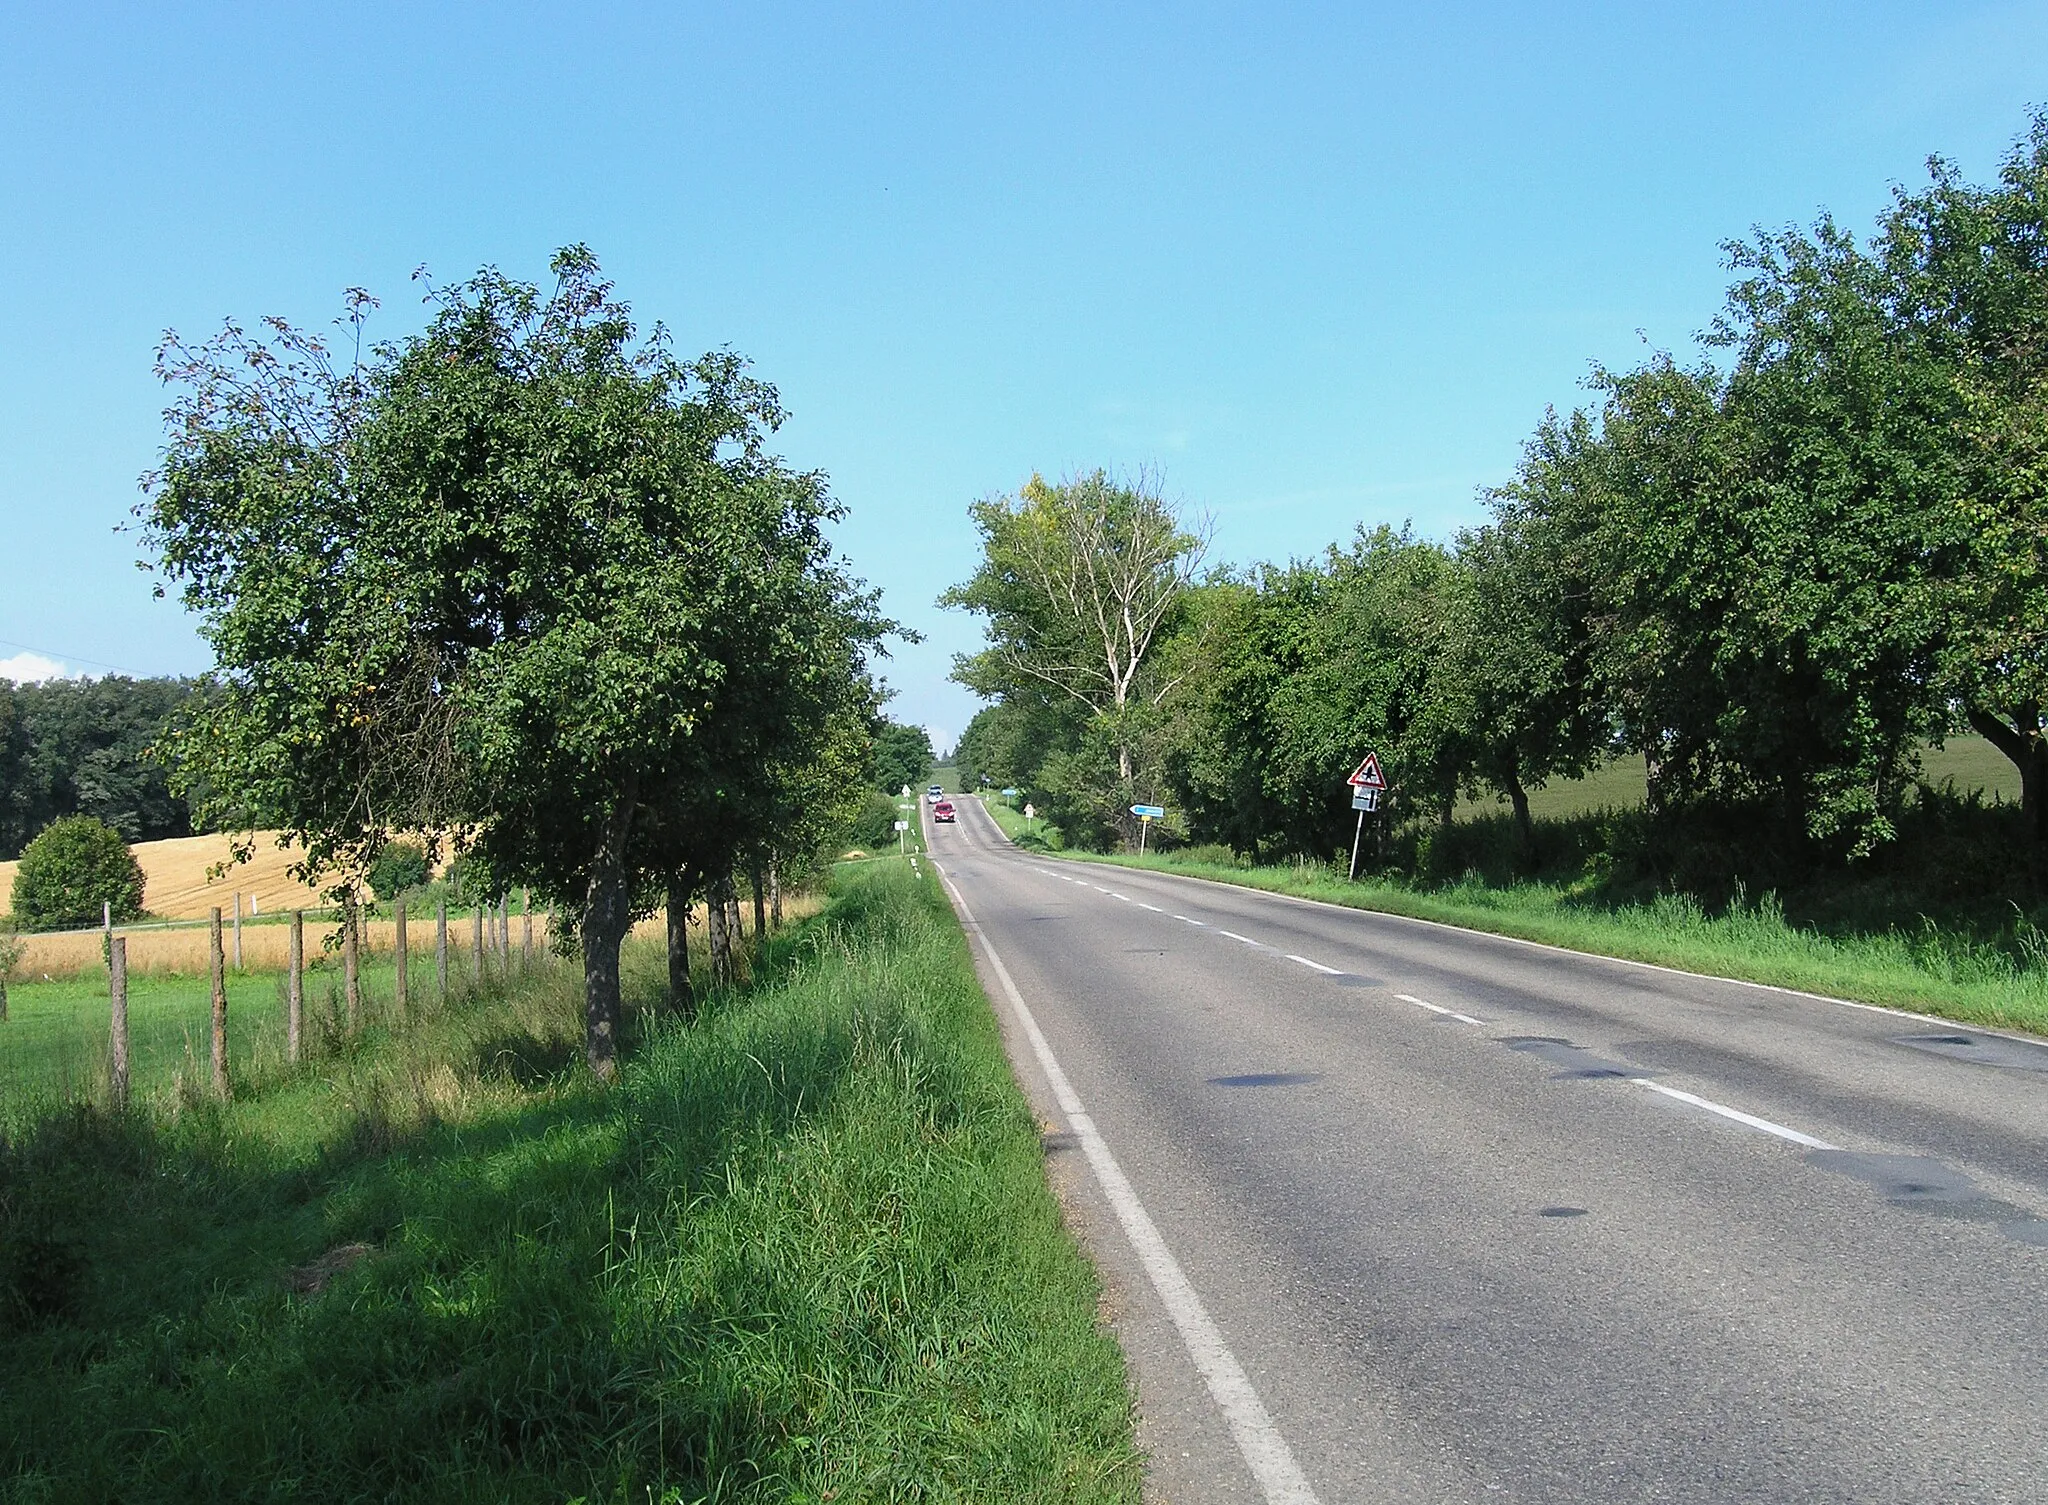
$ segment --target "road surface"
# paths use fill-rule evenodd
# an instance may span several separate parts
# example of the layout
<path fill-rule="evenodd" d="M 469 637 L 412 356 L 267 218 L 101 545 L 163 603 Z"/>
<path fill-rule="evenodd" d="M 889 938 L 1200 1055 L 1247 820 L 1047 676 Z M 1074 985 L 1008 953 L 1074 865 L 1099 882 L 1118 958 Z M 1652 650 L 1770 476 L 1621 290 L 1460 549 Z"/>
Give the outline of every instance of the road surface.
<path fill-rule="evenodd" d="M 1048 1137 L 1054 1177 L 1100 1269 L 1137 1384 L 1151 1501 L 1197 1502 L 2048 1501 L 2048 1048 L 1990 1032 L 1158 874 L 1038 857 L 1011 847 L 976 800 L 960 799 L 961 823 L 928 830 Z"/>

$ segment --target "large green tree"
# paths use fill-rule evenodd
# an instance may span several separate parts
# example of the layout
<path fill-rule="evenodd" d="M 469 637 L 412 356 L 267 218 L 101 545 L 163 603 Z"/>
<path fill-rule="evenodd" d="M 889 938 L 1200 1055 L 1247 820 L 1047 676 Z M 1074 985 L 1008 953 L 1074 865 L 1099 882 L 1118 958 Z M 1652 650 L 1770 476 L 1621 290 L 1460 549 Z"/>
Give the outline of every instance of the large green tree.
<path fill-rule="evenodd" d="M 660 329 L 643 341 L 585 249 L 558 255 L 548 291 L 489 272 L 433 294 L 424 332 L 338 364 L 324 343 L 277 324 L 260 340 L 235 328 L 198 350 L 168 344 L 162 370 L 185 388 L 144 512 L 165 571 L 200 615 L 221 664 L 223 689 L 183 737 L 186 770 L 303 840 L 309 866 L 354 877 L 393 828 L 453 833 L 502 882 L 528 882 L 580 915 L 589 1065 L 610 1074 L 620 1018 L 618 946 L 657 874 L 681 866 L 687 817 L 729 787 L 732 762 L 783 756 L 821 681 L 849 700 L 883 624 L 831 561 L 821 528 L 835 510 L 821 477 L 787 472 L 763 447 L 781 415 L 775 394 L 728 352 L 678 361 Z M 370 304 L 358 295 L 350 307 L 356 329 Z"/>
<path fill-rule="evenodd" d="M 1155 730 L 1157 714 L 1178 680 L 1156 673 L 1156 648 L 1172 631 L 1205 547 L 1204 526 L 1186 522 L 1147 475 L 1123 482 L 1098 469 L 1054 485 L 1035 475 L 1017 494 L 978 501 L 970 510 L 982 536 L 982 560 L 970 579 L 944 593 L 940 604 L 984 615 L 989 647 L 956 660 L 954 678 L 989 699 L 1068 702 L 1082 716 L 1082 733 L 1073 745 L 1056 750 L 1059 770 L 1048 782 L 1076 797 L 1076 813 L 1106 827 L 1132 827 L 1127 808 L 1134 798 L 1157 794 L 1158 769 L 1145 766 L 1140 752 Z"/>
<path fill-rule="evenodd" d="M 2036 848 L 2048 847 L 2048 112 L 2037 113 L 1990 186 L 1967 185 L 1953 165 L 1935 158 L 1925 189 L 1899 193 L 1872 249 L 1876 302 L 1899 363 L 1919 373 L 1926 410 L 1940 410 L 1924 436 L 1940 446 L 1941 483 L 1926 487 L 1926 505 L 1940 511 L 1943 532 L 1960 531 L 1962 543 L 1939 561 L 1948 590 L 1942 602 L 1943 691 L 1962 707 L 1968 723 L 2015 763 L 2022 777 L 2024 813 Z"/>

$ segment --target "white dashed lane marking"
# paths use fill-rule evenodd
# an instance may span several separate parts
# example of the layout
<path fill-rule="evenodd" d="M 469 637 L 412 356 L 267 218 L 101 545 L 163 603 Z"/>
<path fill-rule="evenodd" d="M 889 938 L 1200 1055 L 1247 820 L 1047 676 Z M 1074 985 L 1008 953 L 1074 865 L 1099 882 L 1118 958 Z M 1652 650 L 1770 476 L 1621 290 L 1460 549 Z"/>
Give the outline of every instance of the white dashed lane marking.
<path fill-rule="evenodd" d="M 1296 962 L 1320 973 L 1333 976 L 1344 975 L 1339 969 L 1326 966 L 1313 960 L 1296 954 L 1288 953 L 1286 959 Z"/>
<path fill-rule="evenodd" d="M 1807 1148 L 1822 1149 L 1836 1148 L 1826 1141 L 1781 1124 L 1642 1076 L 1630 1076 L 1625 1080 L 1666 1097 Z M 1486 1021 L 1406 993 L 1394 993 L 1397 1000 L 1474 1028 L 1488 1028 Z M 1064 874 L 1034 867 L 1031 871 L 1089 888 L 1155 913 L 1168 913 L 1158 907 Z M 1344 976 L 1349 974 L 1295 953 L 1280 953 L 1290 960 L 1326 976 Z M 1277 949 L 1247 936 L 1217 927 L 1215 933 L 1259 950 Z M 1173 919 L 1198 928 L 1210 928 L 1207 923 L 1184 914 L 1171 913 Z"/>

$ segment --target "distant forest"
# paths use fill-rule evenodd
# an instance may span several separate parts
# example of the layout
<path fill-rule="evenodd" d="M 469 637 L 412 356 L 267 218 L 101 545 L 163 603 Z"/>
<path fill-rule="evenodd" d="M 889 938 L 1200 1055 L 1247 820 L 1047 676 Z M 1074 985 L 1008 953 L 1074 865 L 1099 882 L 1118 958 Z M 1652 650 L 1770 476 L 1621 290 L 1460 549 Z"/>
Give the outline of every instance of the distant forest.
<path fill-rule="evenodd" d="M 18 857 L 23 846 L 55 818 L 81 813 L 98 817 L 133 842 L 194 834 L 188 803 L 171 791 L 167 773 L 149 754 L 174 712 L 202 687 L 199 681 L 174 678 L 138 679 L 110 676 L 93 680 L 64 680 L 22 685 L 0 679 L 0 861 Z"/>

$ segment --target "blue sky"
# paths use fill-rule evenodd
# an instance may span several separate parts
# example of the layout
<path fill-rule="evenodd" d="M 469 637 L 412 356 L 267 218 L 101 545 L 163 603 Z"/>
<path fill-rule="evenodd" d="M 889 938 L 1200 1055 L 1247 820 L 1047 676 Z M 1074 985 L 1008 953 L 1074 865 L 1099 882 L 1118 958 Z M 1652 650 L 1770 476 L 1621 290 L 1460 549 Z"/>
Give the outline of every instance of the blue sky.
<path fill-rule="evenodd" d="M 1477 489 L 1505 478 L 1546 404 L 1572 405 L 1589 366 L 1687 346 L 1721 301 L 1721 240 L 1829 210 L 1860 229 L 1936 150 L 1984 179 L 2048 91 L 2048 4 L 1470 7 L 974 6 L 33 6 L 6 0 L 0 27 L 0 662 L 29 648 L 85 671 L 198 672 L 210 658 L 177 606 L 153 600 L 121 523 L 157 447 L 163 394 L 149 373 L 158 332 L 205 333 L 227 314 L 325 321 L 351 284 L 383 296 L 382 334 L 417 325 L 416 265 L 450 281 L 486 262 L 537 279 L 556 245 L 587 241 L 639 313 L 668 323 L 683 348 L 735 347 L 780 389 L 793 415 L 777 443 L 792 462 L 827 471 L 849 512 L 839 543 L 897 616 L 928 635 L 888 665 L 898 715 L 955 735 L 974 705 L 945 675 L 977 630 L 932 601 L 974 565 L 967 502 L 1042 472 L 1156 466 L 1170 493 L 1215 517 L 1215 557 L 1239 562 L 1307 554 L 1381 519 L 1439 537 L 1482 517 Z"/>

